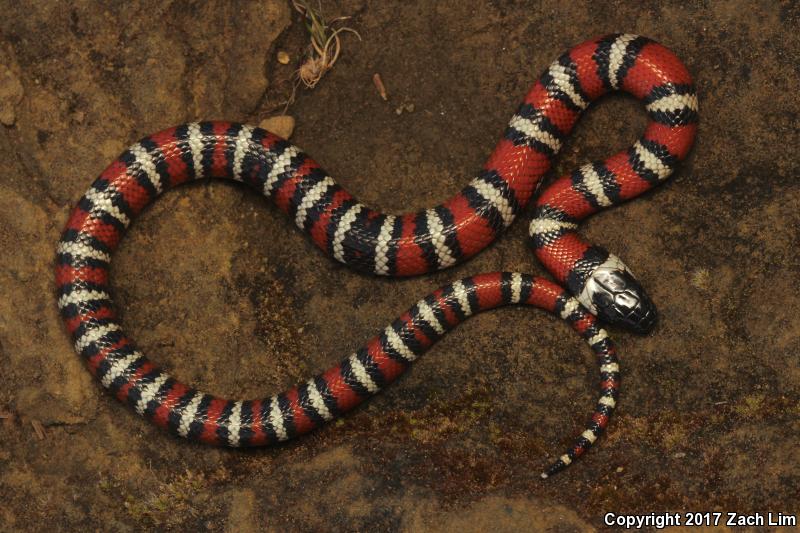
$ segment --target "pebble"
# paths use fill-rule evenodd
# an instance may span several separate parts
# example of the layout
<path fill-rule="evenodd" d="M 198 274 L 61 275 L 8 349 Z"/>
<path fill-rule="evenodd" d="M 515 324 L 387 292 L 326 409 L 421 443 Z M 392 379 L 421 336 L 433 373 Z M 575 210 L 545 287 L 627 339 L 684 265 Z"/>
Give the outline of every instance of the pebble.
<path fill-rule="evenodd" d="M 412 103 L 407 103 L 400 106 L 395 109 L 395 114 L 400 115 L 404 112 L 413 112 L 415 109 L 415 105 Z"/>
<path fill-rule="evenodd" d="M 286 115 L 281 115 L 265 119 L 258 125 L 262 128 L 285 139 L 289 139 L 293 132 L 295 125 L 295 120 L 292 116 Z"/>
<path fill-rule="evenodd" d="M 282 50 L 277 52 L 277 59 L 280 64 L 287 65 L 290 61 L 290 57 L 288 53 Z"/>

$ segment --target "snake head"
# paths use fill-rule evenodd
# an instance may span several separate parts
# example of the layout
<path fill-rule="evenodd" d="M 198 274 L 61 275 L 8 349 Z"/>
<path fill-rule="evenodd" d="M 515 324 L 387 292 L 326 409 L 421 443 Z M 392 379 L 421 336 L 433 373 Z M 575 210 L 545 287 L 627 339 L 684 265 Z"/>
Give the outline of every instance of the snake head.
<path fill-rule="evenodd" d="M 617 259 L 613 264 L 605 263 L 597 267 L 587 280 L 581 295 L 582 303 L 594 311 L 599 318 L 610 324 L 619 325 L 638 333 L 648 333 L 655 326 L 657 319 L 657 312 L 655 306 L 645 292 L 640 284 L 625 266 Z"/>

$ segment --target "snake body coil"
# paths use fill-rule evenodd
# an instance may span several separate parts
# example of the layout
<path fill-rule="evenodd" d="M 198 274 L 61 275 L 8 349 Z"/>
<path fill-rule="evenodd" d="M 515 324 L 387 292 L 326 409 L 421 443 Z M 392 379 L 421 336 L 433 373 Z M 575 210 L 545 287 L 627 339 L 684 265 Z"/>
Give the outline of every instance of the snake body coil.
<path fill-rule="evenodd" d="M 557 59 L 529 91 L 482 171 L 459 194 L 434 208 L 399 216 L 384 214 L 364 206 L 326 174 L 311 158 L 287 141 L 258 128 L 228 122 L 204 122 L 181 125 L 152 135 L 131 146 L 99 176 L 73 210 L 59 244 L 57 258 L 58 305 L 79 353 L 103 385 L 138 412 L 177 435 L 213 444 L 248 446 L 267 444 L 304 433 L 348 410 L 392 381 L 441 335 L 474 313 L 508 303 L 539 306 L 566 319 L 588 342 L 599 358 L 602 392 L 591 422 L 572 447 L 542 475 L 558 472 L 587 450 L 606 426 L 615 405 L 619 374 L 613 343 L 590 312 L 607 321 L 646 333 L 656 322 L 655 308 L 627 267 L 617 257 L 582 240 L 576 232 L 579 221 L 593 213 L 635 197 L 666 179 L 691 148 L 696 130 L 697 100 L 688 71 L 672 52 L 651 40 L 633 35 L 610 35 L 580 44 Z M 540 181 L 588 103 L 613 90 L 626 91 L 645 103 L 649 121 L 643 136 L 631 147 L 602 161 L 589 163 L 550 185 L 538 199 L 530 229 L 532 247 L 543 264 L 574 296 L 550 281 L 516 273 L 484 274 L 454 282 L 429 295 L 339 365 L 293 389 L 264 400 L 232 401 L 216 398 L 179 383 L 148 360 L 122 330 L 109 295 L 108 280 L 111 254 L 133 218 L 162 192 L 181 183 L 202 178 L 228 178 L 246 183 L 274 201 L 329 256 L 357 270 L 386 276 L 408 276 L 446 268 L 473 256 L 491 243 L 530 201 Z"/>

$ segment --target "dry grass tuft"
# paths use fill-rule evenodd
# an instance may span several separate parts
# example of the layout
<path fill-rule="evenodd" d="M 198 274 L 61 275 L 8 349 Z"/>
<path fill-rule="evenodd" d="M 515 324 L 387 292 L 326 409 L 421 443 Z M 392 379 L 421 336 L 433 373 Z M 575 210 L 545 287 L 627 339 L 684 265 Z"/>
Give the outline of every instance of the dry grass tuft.
<path fill-rule="evenodd" d="M 349 19 L 349 17 L 338 17 L 327 21 L 322 13 L 320 2 L 315 9 L 307 0 L 293 0 L 293 7 L 305 17 L 305 24 L 310 37 L 310 43 L 306 53 L 306 57 L 298 70 L 298 78 L 307 88 L 314 88 L 327 71 L 331 69 L 339 58 L 342 49 L 340 35 L 344 32 L 349 32 L 354 34 L 361 40 L 360 36 L 355 29 L 345 26 L 341 26 L 342 22 Z"/>

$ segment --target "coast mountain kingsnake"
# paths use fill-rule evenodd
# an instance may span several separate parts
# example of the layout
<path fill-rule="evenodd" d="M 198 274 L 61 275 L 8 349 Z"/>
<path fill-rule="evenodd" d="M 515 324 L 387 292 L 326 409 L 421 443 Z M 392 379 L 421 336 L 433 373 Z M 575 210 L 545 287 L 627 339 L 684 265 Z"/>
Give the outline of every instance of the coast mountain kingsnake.
<path fill-rule="evenodd" d="M 647 38 L 626 34 L 601 37 L 575 46 L 551 64 L 526 96 L 480 174 L 455 196 L 432 209 L 397 216 L 380 213 L 358 202 L 300 149 L 263 129 L 227 122 L 188 123 L 146 137 L 129 148 L 98 177 L 71 213 L 57 249 L 58 304 L 76 349 L 102 384 L 138 412 L 174 434 L 216 445 L 252 446 L 281 441 L 306 432 L 348 410 L 390 383 L 445 332 L 477 312 L 510 303 L 538 306 L 565 319 L 586 340 L 597 355 L 601 374 L 601 395 L 590 422 L 573 446 L 543 473 L 544 478 L 564 468 L 590 447 L 606 426 L 617 399 L 620 374 L 613 343 L 594 317 L 644 333 L 655 325 L 656 310 L 626 266 L 617 257 L 582 240 L 576 232 L 579 221 L 596 212 L 635 197 L 665 180 L 692 147 L 697 124 L 697 99 L 688 70 L 672 52 Z M 645 103 L 649 124 L 634 145 L 602 161 L 590 162 L 550 184 L 537 199 L 530 228 L 532 250 L 563 288 L 550 281 L 523 274 L 502 272 L 483 274 L 456 281 L 423 298 L 374 338 L 331 369 L 285 392 L 263 400 L 233 401 L 214 397 L 177 382 L 145 357 L 122 330 L 109 293 L 110 256 L 133 218 L 165 190 L 184 182 L 208 177 L 242 181 L 272 200 L 325 254 L 359 271 L 386 276 L 410 276 L 446 268 L 469 258 L 488 246 L 527 205 L 583 110 L 603 94 L 616 90 L 627 92 Z"/>

